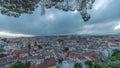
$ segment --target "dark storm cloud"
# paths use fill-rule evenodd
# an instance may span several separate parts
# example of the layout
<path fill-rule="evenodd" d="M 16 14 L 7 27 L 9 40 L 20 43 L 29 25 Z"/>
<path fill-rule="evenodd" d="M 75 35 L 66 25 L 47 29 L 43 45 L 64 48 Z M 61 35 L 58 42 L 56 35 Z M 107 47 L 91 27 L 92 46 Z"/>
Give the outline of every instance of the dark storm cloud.
<path fill-rule="evenodd" d="M 103 10 L 101 7 L 101 10 L 95 11 L 93 11 L 93 16 L 92 14 L 93 17 L 91 21 L 89 21 L 95 23 L 99 22 L 97 23 L 102 22 L 100 23 L 104 22 L 102 23 L 106 22 L 120 19 L 120 6 L 119 8 L 120 1 L 111 0 L 107 0 L 109 1 L 107 2 L 111 1 L 110 2 Z M 108 1 L 106 0 L 104 0 L 106 1 Z"/>
<path fill-rule="evenodd" d="M 119 8 L 120 1 L 111 0 L 111 1 L 105 8 L 101 8 L 98 10 L 92 9 L 94 10 L 90 10 L 91 17 L 90 21 L 86 22 L 83 21 L 81 17 L 79 12 L 75 13 L 71 12 L 64 12 L 60 10 L 52 9 L 54 8 L 46 10 L 46 15 L 44 16 L 40 16 L 40 12 L 39 9 L 35 9 L 37 10 L 31 15 L 23 15 L 19 18 L 8 17 L 3 15 L 0 15 L 0 31 L 7 31 L 13 33 L 19 33 L 33 35 L 46 35 L 63 34 L 93 34 L 103 34 L 111 32 L 115 32 L 114 27 L 117 25 L 115 24 L 120 24 L 120 22 L 116 22 L 119 21 L 120 21 L 120 6 Z M 117 30 L 116 30 L 117 32 L 119 31 Z M 109 29 L 106 29 L 107 28 Z"/>

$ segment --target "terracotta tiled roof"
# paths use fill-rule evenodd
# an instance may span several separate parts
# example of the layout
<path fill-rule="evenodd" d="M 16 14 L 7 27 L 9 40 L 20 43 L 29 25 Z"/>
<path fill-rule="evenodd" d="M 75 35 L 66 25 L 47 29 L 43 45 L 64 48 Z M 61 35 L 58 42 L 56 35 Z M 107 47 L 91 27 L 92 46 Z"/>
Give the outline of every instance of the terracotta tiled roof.
<path fill-rule="evenodd" d="M 92 60 L 90 61 L 96 60 L 94 57 L 90 56 L 86 56 L 88 60 Z"/>
<path fill-rule="evenodd" d="M 2 57 L 4 58 L 0 58 L 0 61 L 7 61 L 11 60 L 11 57 Z"/>
<path fill-rule="evenodd" d="M 32 63 L 31 66 L 31 68 L 36 68 L 36 64 L 34 63 Z"/>
<path fill-rule="evenodd" d="M 112 45 L 116 45 L 118 43 L 116 41 L 112 40 L 108 41 L 108 43 Z"/>
<path fill-rule="evenodd" d="M 82 60 L 86 58 L 82 56 L 80 56 L 79 55 L 78 59 Z"/>
<path fill-rule="evenodd" d="M 54 58 L 53 58 L 46 59 L 46 63 L 45 61 L 46 65 L 50 66 L 48 65 L 55 65 L 55 63 L 56 63 Z"/>
<path fill-rule="evenodd" d="M 92 54 L 90 52 L 86 52 L 85 55 L 87 56 Z"/>
<path fill-rule="evenodd" d="M 37 58 L 37 56 L 28 56 L 27 59 L 33 59 Z"/>
<path fill-rule="evenodd" d="M 37 67 L 38 68 L 44 68 L 44 64 L 46 63 L 40 63 L 42 64 L 38 64 Z"/>
<path fill-rule="evenodd" d="M 8 68 L 12 68 L 12 64 L 11 66 L 10 64 Z"/>

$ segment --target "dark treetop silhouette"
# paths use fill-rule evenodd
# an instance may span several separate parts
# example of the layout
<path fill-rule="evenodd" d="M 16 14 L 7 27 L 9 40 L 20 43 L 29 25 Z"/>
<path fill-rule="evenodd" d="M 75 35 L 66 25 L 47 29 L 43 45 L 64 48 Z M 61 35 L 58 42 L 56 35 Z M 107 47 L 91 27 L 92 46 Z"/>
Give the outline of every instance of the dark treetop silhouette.
<path fill-rule="evenodd" d="M 45 8 L 49 9 L 49 8 L 53 7 L 60 10 L 67 11 L 72 11 L 76 10 L 79 11 L 84 21 L 88 21 L 90 18 L 90 16 L 87 12 L 88 9 L 92 9 L 92 6 L 95 1 L 96 0 L 0 0 L 0 10 L 1 14 L 3 14 L 9 16 L 19 17 L 20 15 L 25 13 L 30 14 L 32 14 L 35 9 L 36 8 L 40 6 L 41 8 L 41 15 L 44 15 L 45 13 Z"/>

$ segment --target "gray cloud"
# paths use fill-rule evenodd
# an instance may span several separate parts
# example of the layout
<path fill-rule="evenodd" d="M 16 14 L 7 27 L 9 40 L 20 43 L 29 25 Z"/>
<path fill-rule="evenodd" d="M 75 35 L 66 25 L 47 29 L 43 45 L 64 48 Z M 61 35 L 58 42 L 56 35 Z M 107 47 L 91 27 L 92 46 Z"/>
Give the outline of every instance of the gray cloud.
<path fill-rule="evenodd" d="M 25 14 L 23 15 L 19 18 L 8 17 L 0 14 L 0 31 L 7 31 L 13 33 L 19 33 L 33 35 L 46 35 L 63 34 L 83 34 L 81 33 L 88 34 L 105 34 L 111 32 L 117 33 L 120 31 L 116 30 L 117 31 L 113 30 L 116 25 L 120 23 L 120 22 L 116 22 L 120 19 L 120 6 L 119 8 L 120 1 L 111 0 L 113 1 L 104 9 L 98 10 L 99 11 L 91 10 L 90 11 L 91 17 L 90 21 L 86 22 L 83 21 L 81 17 L 79 12 L 75 13 L 75 14 L 71 12 L 62 12 L 64 11 L 54 9 L 54 8 L 46 10 L 46 15 L 44 16 L 40 16 L 40 10 L 38 9 L 31 15 L 27 15 Z"/>

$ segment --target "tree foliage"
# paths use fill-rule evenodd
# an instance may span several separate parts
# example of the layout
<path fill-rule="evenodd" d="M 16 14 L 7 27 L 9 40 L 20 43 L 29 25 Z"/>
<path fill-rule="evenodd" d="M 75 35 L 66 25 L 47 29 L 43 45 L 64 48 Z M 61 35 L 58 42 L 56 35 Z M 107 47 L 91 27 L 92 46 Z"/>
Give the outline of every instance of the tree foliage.
<path fill-rule="evenodd" d="M 112 61 L 120 60 L 120 50 L 116 49 L 112 51 L 114 52 L 113 53 L 111 57 L 108 58 Z"/>
<path fill-rule="evenodd" d="M 82 64 L 80 63 L 75 63 L 74 66 L 74 68 L 82 68 Z"/>
<path fill-rule="evenodd" d="M 2 38 L 1 40 L 5 42 L 7 42 L 7 38 Z"/>
<path fill-rule="evenodd" d="M 92 61 L 87 60 L 85 63 L 87 66 L 88 64 L 88 68 L 103 68 L 102 64 L 100 63 L 96 63 Z"/>
<path fill-rule="evenodd" d="M 31 56 L 30 52 L 31 46 L 31 45 L 32 44 L 28 43 L 28 55 Z"/>
<path fill-rule="evenodd" d="M 17 61 L 16 63 L 12 65 L 12 68 L 26 68 L 25 64 L 20 61 Z"/>
<path fill-rule="evenodd" d="M 89 68 L 92 68 L 93 64 L 93 62 L 88 60 L 84 62 L 86 63 L 85 64 L 89 66 Z"/>
<path fill-rule="evenodd" d="M 93 61 L 88 61 L 90 60 L 85 61 L 85 64 L 88 65 L 88 68 L 120 68 L 120 50 L 119 49 L 115 49 L 114 51 L 113 49 L 113 53 L 112 56 L 108 57 L 108 60 L 104 60 L 104 62 L 100 61 L 95 62 Z"/>
<path fill-rule="evenodd" d="M 26 64 L 25 62 L 26 68 L 30 68 L 31 64 L 30 62 L 26 62 Z"/>
<path fill-rule="evenodd" d="M 92 6 L 95 1 L 96 0 L 0 0 L 0 10 L 1 14 L 3 14 L 9 16 L 19 17 L 20 15 L 25 13 L 30 14 L 32 14 L 34 10 L 38 7 L 41 7 L 41 15 L 45 14 L 45 8 L 48 9 L 53 7 L 60 10 L 67 11 L 75 11 L 75 10 L 79 11 L 84 21 L 88 21 L 90 18 L 90 16 L 87 11 L 88 9 L 92 9 Z"/>
<path fill-rule="evenodd" d="M 120 61 L 114 61 L 116 62 L 112 62 L 111 67 L 112 68 L 120 68 Z"/>
<path fill-rule="evenodd" d="M 7 56 L 6 54 L 0 53 L 0 58 Z"/>
<path fill-rule="evenodd" d="M 101 64 L 95 63 L 93 67 L 94 68 L 103 68 Z"/>
<path fill-rule="evenodd" d="M 58 63 L 61 64 L 62 64 L 63 60 L 62 58 L 60 59 L 58 59 Z"/>
<path fill-rule="evenodd" d="M 112 57 L 113 56 L 114 56 L 118 54 L 119 52 L 120 54 L 120 50 L 116 49 L 114 50 L 113 51 Z"/>

